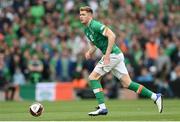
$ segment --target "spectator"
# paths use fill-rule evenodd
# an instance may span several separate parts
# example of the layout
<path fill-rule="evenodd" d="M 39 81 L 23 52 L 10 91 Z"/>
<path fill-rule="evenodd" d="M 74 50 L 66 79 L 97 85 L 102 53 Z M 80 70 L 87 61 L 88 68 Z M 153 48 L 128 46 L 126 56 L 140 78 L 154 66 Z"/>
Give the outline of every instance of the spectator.
<path fill-rule="evenodd" d="M 12 85 L 15 89 L 14 93 L 15 91 L 14 95 L 14 99 L 20 101 L 18 100 L 22 100 L 21 99 L 19 95 L 19 86 L 21 85 L 25 85 L 26 83 L 25 77 L 23 73 L 22 74 L 21 69 L 17 68 L 16 69 L 12 79 Z"/>
<path fill-rule="evenodd" d="M 141 75 L 137 77 L 137 81 L 140 82 L 153 82 L 154 79 L 152 75 L 150 74 L 152 73 L 149 73 L 147 68 L 145 67 L 144 66 L 141 70 Z"/>
<path fill-rule="evenodd" d="M 150 41 L 146 43 L 146 50 L 147 62 L 147 66 L 150 67 L 156 64 L 155 63 L 155 62 L 158 57 L 158 52 L 159 46 L 156 42 L 154 36 L 151 36 L 150 39 Z"/>
<path fill-rule="evenodd" d="M 70 50 L 66 48 L 64 49 L 63 50 L 61 56 L 58 60 L 57 63 L 56 72 L 59 80 L 63 82 L 71 81 L 72 80 L 73 66 L 74 68 L 73 63 L 70 57 Z"/>
<path fill-rule="evenodd" d="M 43 80 L 47 82 L 50 81 L 50 73 L 51 75 L 50 68 L 50 56 L 48 52 L 47 51 L 44 51 L 43 55 L 44 53 L 44 58 L 42 59 L 43 65 L 44 69 L 43 67 L 42 76 Z"/>
<path fill-rule="evenodd" d="M 170 59 L 165 53 L 163 48 L 161 47 L 159 50 L 159 57 L 156 62 L 157 71 L 160 72 L 164 71 L 163 70 L 164 65 L 166 68 L 165 73 L 168 74 L 170 73 L 171 64 Z"/>
<path fill-rule="evenodd" d="M 0 90 L 4 91 L 5 93 L 5 100 L 12 100 L 14 99 L 15 87 L 10 84 L 10 77 L 8 68 L 5 62 L 5 58 L 4 51 L 2 50 L 0 50 Z"/>
<path fill-rule="evenodd" d="M 42 81 L 42 76 L 43 68 L 44 68 L 42 63 L 37 54 L 33 54 L 32 57 L 32 58 L 28 63 L 29 75 L 29 79 L 31 83 L 37 83 Z"/>

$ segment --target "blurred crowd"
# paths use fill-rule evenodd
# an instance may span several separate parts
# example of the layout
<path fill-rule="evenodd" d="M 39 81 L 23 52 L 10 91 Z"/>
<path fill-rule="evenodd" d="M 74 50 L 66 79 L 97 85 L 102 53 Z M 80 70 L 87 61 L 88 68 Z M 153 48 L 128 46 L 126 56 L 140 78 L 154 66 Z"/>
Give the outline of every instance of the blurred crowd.
<path fill-rule="evenodd" d="M 101 21 L 113 30 L 117 36 L 116 42 L 123 52 L 125 56 L 125 62 L 129 72 L 133 80 L 139 82 L 151 82 L 157 86 L 157 92 L 165 92 L 168 96 L 173 97 L 174 95 L 172 90 L 169 85 L 170 82 L 180 82 L 180 4 L 179 0 L 79 0 L 1 0 L 0 3 L 0 85 L 3 89 L 9 81 L 13 86 L 40 82 L 52 82 L 56 81 L 63 82 L 74 82 L 75 88 L 80 89 L 86 88 L 88 85 L 87 78 L 89 74 L 93 69 L 95 65 L 102 55 L 100 51 L 98 51 L 94 54 L 93 59 L 85 60 L 84 54 L 87 49 L 88 42 L 83 32 L 83 26 L 79 20 L 79 6 L 88 5 L 93 9 L 95 18 Z M 102 81 L 107 97 L 115 97 L 118 81 L 109 73 Z M 7 87 L 13 90 L 14 87 Z"/>

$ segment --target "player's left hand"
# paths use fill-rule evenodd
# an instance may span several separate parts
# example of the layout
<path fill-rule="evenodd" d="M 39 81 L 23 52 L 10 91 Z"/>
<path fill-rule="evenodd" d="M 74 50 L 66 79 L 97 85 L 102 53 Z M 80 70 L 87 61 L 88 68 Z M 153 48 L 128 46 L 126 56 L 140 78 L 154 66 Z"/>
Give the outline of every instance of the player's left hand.
<path fill-rule="evenodd" d="M 110 56 L 108 55 L 104 55 L 103 59 L 104 59 L 103 63 L 104 61 L 104 65 L 106 65 L 110 64 Z"/>

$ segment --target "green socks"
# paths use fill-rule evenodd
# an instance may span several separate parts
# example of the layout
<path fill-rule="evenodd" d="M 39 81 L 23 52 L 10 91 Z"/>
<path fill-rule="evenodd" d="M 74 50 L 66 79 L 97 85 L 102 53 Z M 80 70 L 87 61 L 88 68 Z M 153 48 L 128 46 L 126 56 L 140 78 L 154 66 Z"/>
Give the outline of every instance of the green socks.
<path fill-rule="evenodd" d="M 132 81 L 129 86 L 128 89 L 132 90 L 137 93 L 141 95 L 146 97 L 151 98 L 151 97 L 153 93 L 153 92 L 144 87 L 144 86 Z"/>
<path fill-rule="evenodd" d="M 129 89 L 145 97 L 151 98 L 151 99 L 155 100 L 156 98 L 156 94 L 144 87 L 144 86 L 132 81 L 129 86 L 128 89 Z M 90 85 L 95 95 L 98 102 L 98 104 L 103 104 L 104 102 L 104 95 L 102 87 L 99 80 L 90 80 Z"/>
<path fill-rule="evenodd" d="M 104 95 L 102 87 L 100 83 L 100 81 L 96 80 L 90 80 L 90 85 L 94 93 L 99 104 L 105 103 L 104 102 Z"/>

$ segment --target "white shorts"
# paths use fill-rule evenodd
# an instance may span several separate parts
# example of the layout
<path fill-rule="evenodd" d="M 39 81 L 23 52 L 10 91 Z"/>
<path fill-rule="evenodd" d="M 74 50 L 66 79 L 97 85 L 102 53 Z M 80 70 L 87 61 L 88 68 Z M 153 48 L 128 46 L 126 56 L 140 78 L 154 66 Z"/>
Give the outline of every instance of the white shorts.
<path fill-rule="evenodd" d="M 128 74 L 128 72 L 124 62 L 124 57 L 123 53 L 119 53 L 121 54 L 110 54 L 110 64 L 106 65 L 104 65 L 103 60 L 103 56 L 101 59 L 95 67 L 93 71 L 96 72 L 102 76 L 111 71 L 112 71 L 113 75 L 117 77 L 118 79 L 122 79 L 121 78 L 124 74 Z"/>

